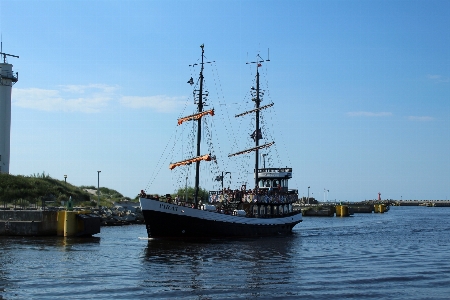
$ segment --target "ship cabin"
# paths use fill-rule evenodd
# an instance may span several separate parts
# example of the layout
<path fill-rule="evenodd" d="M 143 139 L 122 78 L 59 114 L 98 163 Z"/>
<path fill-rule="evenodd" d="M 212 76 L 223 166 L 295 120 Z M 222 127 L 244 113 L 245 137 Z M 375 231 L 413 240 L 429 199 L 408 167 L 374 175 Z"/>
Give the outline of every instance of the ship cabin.
<path fill-rule="evenodd" d="M 287 168 L 264 168 L 258 169 L 258 186 L 259 190 L 274 191 L 278 191 L 284 193 L 289 193 L 288 185 L 288 181 L 292 178 L 292 168 L 285 167 Z"/>

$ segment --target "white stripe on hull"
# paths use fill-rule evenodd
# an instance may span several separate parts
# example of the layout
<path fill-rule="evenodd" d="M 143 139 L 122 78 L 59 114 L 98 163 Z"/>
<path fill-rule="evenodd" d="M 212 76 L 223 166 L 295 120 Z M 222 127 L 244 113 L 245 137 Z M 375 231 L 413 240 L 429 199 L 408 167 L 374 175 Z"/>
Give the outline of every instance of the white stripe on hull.
<path fill-rule="evenodd" d="M 298 213 L 294 215 L 276 217 L 264 218 L 259 217 L 255 218 L 236 216 L 191 208 L 168 203 L 146 198 L 140 198 L 140 203 L 142 211 L 150 210 L 151 211 L 155 211 L 177 215 L 191 217 L 206 220 L 217 221 L 241 224 L 258 225 L 278 225 L 302 222 L 302 214 Z"/>

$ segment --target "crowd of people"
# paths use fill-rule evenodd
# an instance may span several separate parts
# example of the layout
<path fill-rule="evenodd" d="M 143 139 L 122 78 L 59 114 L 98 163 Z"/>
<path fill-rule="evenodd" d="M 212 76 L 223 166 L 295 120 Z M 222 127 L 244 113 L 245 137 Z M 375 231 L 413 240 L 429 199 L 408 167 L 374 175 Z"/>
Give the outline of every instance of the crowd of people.
<path fill-rule="evenodd" d="M 249 190 L 245 189 L 245 186 L 242 186 L 241 190 L 232 190 L 228 188 L 221 191 L 211 191 L 209 197 L 209 203 L 226 202 L 237 202 L 260 203 L 292 203 L 298 201 L 298 195 L 296 194 L 282 192 L 281 190 L 277 189 L 251 189 Z"/>

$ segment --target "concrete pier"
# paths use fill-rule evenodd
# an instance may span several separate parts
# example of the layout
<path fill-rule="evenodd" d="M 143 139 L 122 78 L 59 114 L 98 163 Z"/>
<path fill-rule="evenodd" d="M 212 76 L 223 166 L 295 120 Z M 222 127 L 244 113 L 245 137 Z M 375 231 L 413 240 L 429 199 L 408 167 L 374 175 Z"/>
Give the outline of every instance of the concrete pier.
<path fill-rule="evenodd" d="M 19 211 L 13 210 L 0 210 L 0 236 L 54 236 L 58 235 L 65 236 L 75 236 L 90 235 L 100 233 L 100 217 L 91 215 L 84 212 L 77 217 L 75 212 L 68 212 L 29 210 L 23 210 Z M 71 213 L 70 218 L 66 218 L 66 213 Z M 70 219 L 70 222 L 65 221 Z"/>
<path fill-rule="evenodd" d="M 313 206 L 311 207 L 307 207 L 301 208 L 302 214 L 304 216 L 316 216 L 329 217 L 333 217 L 335 213 L 335 207 L 333 206 Z"/>
<path fill-rule="evenodd" d="M 392 205 L 399 206 L 419 206 L 438 207 L 450 207 L 450 201 L 446 200 L 395 200 L 397 201 L 393 201 Z"/>
<path fill-rule="evenodd" d="M 52 235 L 56 235 L 57 217 L 56 212 L 48 211 L 22 211 L 6 210 L 4 211 L 0 211 L 0 235 L 29 236 L 33 236 L 40 235 L 45 236 Z"/>

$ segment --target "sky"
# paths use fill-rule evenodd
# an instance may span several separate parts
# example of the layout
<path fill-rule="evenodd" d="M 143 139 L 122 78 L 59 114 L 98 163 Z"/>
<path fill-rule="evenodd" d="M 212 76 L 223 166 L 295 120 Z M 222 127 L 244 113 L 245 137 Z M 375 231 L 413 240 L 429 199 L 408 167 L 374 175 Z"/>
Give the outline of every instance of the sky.
<path fill-rule="evenodd" d="M 193 166 L 168 170 L 169 163 L 185 159 L 191 150 L 193 121 L 177 126 L 177 118 L 195 112 L 193 89 L 187 82 L 191 76 L 197 81 L 200 68 L 189 66 L 200 61 L 202 43 L 209 64 L 205 65 L 205 85 L 209 92 L 208 103 L 217 112 L 214 117 L 206 116 L 201 149 L 214 150 L 217 162 L 202 163 L 200 185 L 207 189 L 216 189 L 219 182 L 213 179 L 225 171 L 224 185 L 235 188 L 252 181 L 254 157 L 227 158 L 229 154 L 250 146 L 251 118 L 233 116 L 253 108 L 249 89 L 254 85 L 256 66 L 247 62 L 255 61 L 258 54 L 265 61 L 259 69 L 265 93 L 262 105 L 273 102 L 275 106 L 263 112 L 267 133 L 263 132 L 265 139 L 273 138 L 275 146 L 267 152 L 267 167 L 293 167 L 293 176 L 288 187 L 298 189 L 300 197 L 309 195 L 321 201 L 359 201 L 377 198 L 380 192 L 382 199 L 450 199 L 450 1 L 336 1 L 264 1 L 242 0 L 218 1 L 50 1 L 0 0 L 0 28 L 4 52 L 20 56 L 8 59 L 19 78 L 12 91 L 11 154 L 10 173 L 16 175 L 47 174 L 75 185 L 105 186 L 133 198 L 143 189 L 150 193 L 166 194 L 194 183 Z"/>

